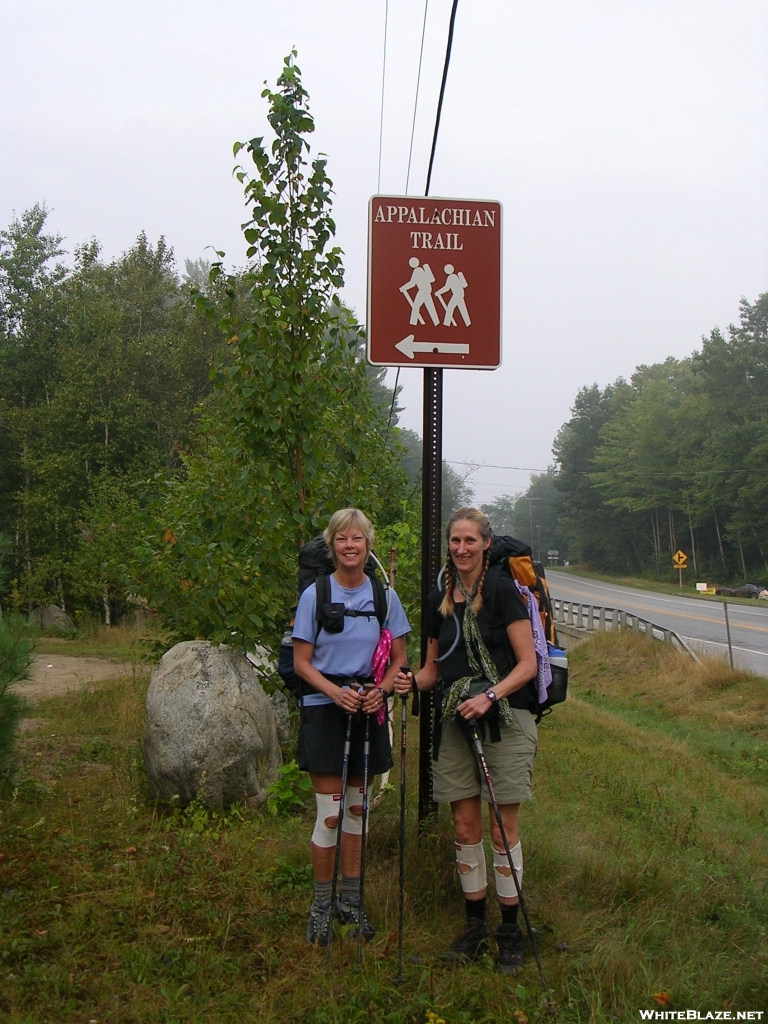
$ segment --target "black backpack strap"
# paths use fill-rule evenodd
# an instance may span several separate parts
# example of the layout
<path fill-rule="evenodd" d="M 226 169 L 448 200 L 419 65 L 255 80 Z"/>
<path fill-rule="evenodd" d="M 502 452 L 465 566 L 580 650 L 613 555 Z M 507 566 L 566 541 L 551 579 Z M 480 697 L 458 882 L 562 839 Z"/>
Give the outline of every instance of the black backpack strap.
<path fill-rule="evenodd" d="M 490 607 L 495 610 L 496 607 L 497 593 L 499 582 L 504 566 L 500 563 L 488 567 L 483 585 L 483 601 L 488 600 Z"/>
<path fill-rule="evenodd" d="M 386 589 L 377 576 L 370 576 L 373 594 L 373 601 L 375 613 L 381 629 L 387 619 L 387 596 Z"/>
<path fill-rule="evenodd" d="M 330 602 L 331 592 L 330 578 L 327 574 L 321 573 L 315 578 L 315 620 L 317 625 L 315 635 L 315 645 L 322 627 L 323 604 Z"/>
<path fill-rule="evenodd" d="M 506 572 L 506 566 L 502 563 L 498 563 L 489 567 L 483 585 L 483 601 L 490 610 L 491 617 L 495 618 L 498 608 L 498 590 L 499 584 L 502 574 Z M 508 642 L 506 631 L 502 627 L 501 631 L 494 630 L 494 634 L 495 642 L 499 643 Z"/>

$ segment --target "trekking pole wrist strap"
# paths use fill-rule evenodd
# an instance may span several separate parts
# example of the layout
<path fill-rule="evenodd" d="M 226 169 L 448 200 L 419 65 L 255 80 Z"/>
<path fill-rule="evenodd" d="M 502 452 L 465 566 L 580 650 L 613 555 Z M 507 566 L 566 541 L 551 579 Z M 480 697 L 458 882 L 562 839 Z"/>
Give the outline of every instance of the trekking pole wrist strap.
<path fill-rule="evenodd" d="M 416 680 L 415 674 L 411 672 L 413 698 L 412 709 L 412 716 L 418 716 L 420 713 L 420 694 Z"/>

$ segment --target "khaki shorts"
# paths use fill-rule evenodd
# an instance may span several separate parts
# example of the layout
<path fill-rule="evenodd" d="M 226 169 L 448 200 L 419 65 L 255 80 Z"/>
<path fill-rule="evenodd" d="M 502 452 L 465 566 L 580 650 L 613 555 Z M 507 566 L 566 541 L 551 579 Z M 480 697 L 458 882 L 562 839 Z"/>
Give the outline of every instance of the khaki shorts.
<path fill-rule="evenodd" d="M 516 723 L 510 725 L 500 722 L 501 741 L 491 743 L 488 726 L 484 730 L 483 748 L 498 804 L 515 804 L 531 800 L 531 780 L 533 763 L 537 747 L 537 729 L 532 714 L 526 710 L 512 708 Z M 443 721 L 438 760 L 433 763 L 433 798 L 441 804 L 480 795 L 487 802 L 491 801 L 475 754 L 467 740 L 462 726 L 454 719 Z"/>

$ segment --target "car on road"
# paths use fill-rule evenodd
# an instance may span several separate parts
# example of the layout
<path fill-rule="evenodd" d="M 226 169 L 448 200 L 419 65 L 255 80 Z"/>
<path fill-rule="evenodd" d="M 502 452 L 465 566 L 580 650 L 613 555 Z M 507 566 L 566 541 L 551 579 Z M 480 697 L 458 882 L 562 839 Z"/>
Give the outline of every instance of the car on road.
<path fill-rule="evenodd" d="M 768 590 L 764 587 L 753 584 L 746 583 L 738 587 L 732 588 L 725 587 L 716 589 L 716 595 L 727 597 L 752 598 L 762 597 L 763 595 L 768 596 Z"/>

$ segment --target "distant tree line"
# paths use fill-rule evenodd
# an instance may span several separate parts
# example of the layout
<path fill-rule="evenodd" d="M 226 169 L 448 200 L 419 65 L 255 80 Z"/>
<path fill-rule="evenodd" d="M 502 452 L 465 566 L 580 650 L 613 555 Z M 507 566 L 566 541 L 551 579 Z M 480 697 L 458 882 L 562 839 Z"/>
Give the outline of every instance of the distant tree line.
<path fill-rule="evenodd" d="M 142 233 L 120 260 L 103 261 L 96 241 L 77 247 L 70 271 L 59 262 L 62 239 L 45 231 L 46 209 L 37 204 L 0 233 L 0 594 L 11 592 L 15 603 L 25 609 L 44 602 L 99 607 L 107 616 L 125 600 L 125 567 L 133 556 L 141 526 L 139 511 L 156 476 L 178 472 L 182 452 L 195 442 L 195 407 L 211 392 L 210 369 L 226 350 L 219 333 L 194 308 L 176 275 L 172 253 L 162 239 L 153 247 Z"/>
<path fill-rule="evenodd" d="M 768 292 L 752 303 L 742 299 L 739 324 L 723 332 L 715 328 L 692 357 L 639 367 L 628 382 L 621 378 L 601 390 L 596 384 L 578 391 L 570 420 L 562 426 L 554 442 L 555 463 L 550 472 L 533 478 L 529 491 L 512 499 L 498 499 L 484 509 L 503 526 L 537 546 L 536 523 L 540 524 L 542 555 L 548 548 L 559 549 L 562 557 L 608 572 L 673 578 L 671 555 L 680 548 L 688 555 L 688 566 L 701 580 L 768 580 Z"/>

